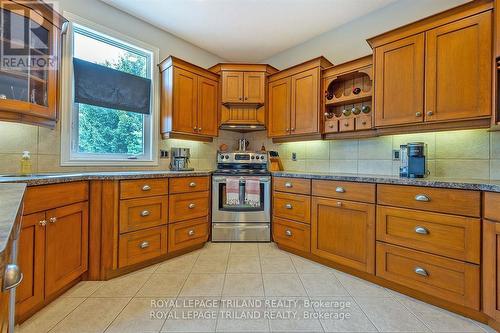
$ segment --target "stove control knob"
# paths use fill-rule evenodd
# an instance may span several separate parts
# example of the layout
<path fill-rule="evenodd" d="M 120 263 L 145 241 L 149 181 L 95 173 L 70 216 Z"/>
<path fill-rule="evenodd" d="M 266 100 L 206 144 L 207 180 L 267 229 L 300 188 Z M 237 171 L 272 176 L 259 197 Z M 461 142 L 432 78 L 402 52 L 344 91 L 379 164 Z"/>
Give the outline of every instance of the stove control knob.
<path fill-rule="evenodd" d="M 252 155 L 251 158 L 252 160 L 255 159 L 255 156 Z"/>
<path fill-rule="evenodd" d="M 260 158 L 257 154 L 256 159 L 258 160 Z"/>
<path fill-rule="evenodd" d="M 225 158 L 228 159 L 229 159 L 229 155 L 225 155 Z"/>
<path fill-rule="evenodd" d="M 265 159 L 265 155 L 261 155 L 260 157 L 262 161 L 263 160 Z"/>

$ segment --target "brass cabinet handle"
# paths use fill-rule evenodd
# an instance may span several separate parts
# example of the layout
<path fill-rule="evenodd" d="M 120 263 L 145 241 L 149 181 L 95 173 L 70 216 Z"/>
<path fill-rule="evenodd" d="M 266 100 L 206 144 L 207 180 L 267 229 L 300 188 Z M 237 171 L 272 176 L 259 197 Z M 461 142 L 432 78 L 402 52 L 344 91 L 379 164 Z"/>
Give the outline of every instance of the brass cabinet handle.
<path fill-rule="evenodd" d="M 339 201 L 335 204 L 339 207 L 343 206 L 342 205 L 342 202 Z"/>
<path fill-rule="evenodd" d="M 292 183 L 288 182 L 286 184 L 285 182 L 285 187 L 288 188 L 292 188 L 293 187 Z"/>
<path fill-rule="evenodd" d="M 194 129 L 192 130 L 197 131 L 197 127 L 196 126 L 192 128 Z"/>
<path fill-rule="evenodd" d="M 288 132 L 289 132 L 289 129 L 287 127 L 285 131 Z"/>
<path fill-rule="evenodd" d="M 191 236 L 195 235 L 195 231 L 192 229 L 188 231 L 188 235 Z"/>
<path fill-rule="evenodd" d="M 329 128 L 334 128 L 334 126 L 335 125 L 331 124 L 330 123 Z"/>
<path fill-rule="evenodd" d="M 362 121 L 362 125 L 366 125 L 368 123 L 366 121 Z"/>
<path fill-rule="evenodd" d="M 142 187 L 142 191 L 147 191 L 151 190 L 151 187 L 149 185 L 145 185 Z"/>
<path fill-rule="evenodd" d="M 40 222 L 39 220 L 39 225 L 43 227 L 46 226 L 47 222 L 46 220 L 41 220 Z"/>
<path fill-rule="evenodd" d="M 292 209 L 293 208 L 292 204 L 288 203 L 286 205 L 285 203 L 285 208 L 288 209 Z"/>
<path fill-rule="evenodd" d="M 423 235 L 425 235 L 429 234 L 429 232 L 427 228 L 420 226 L 416 226 L 415 229 L 415 233 Z"/>
<path fill-rule="evenodd" d="M 51 217 L 50 219 L 49 217 L 49 222 L 53 224 L 56 222 L 57 222 L 57 218 L 55 217 Z"/>
<path fill-rule="evenodd" d="M 287 237 L 291 237 L 292 235 L 292 234 L 291 230 L 287 230 L 289 229 L 285 230 L 285 234 Z"/>
<path fill-rule="evenodd" d="M 294 130 L 295 132 L 295 128 L 291 128 L 292 133 Z"/>
<path fill-rule="evenodd" d="M 248 97 L 243 98 L 246 100 L 248 100 Z"/>
<path fill-rule="evenodd" d="M 146 217 L 150 215 L 150 211 L 146 210 L 143 211 L 139 214 L 143 217 Z"/>
<path fill-rule="evenodd" d="M 3 289 L 4 291 L 15 288 L 16 287 L 21 283 L 23 279 L 23 275 L 18 265 L 14 264 L 8 264 L 5 268 L 3 285 Z"/>
<path fill-rule="evenodd" d="M 426 277 L 429 275 L 427 271 L 425 269 L 420 267 L 416 267 L 414 271 L 416 274 Z"/>
<path fill-rule="evenodd" d="M 144 242 L 141 242 L 139 246 L 141 249 L 145 249 L 149 247 L 150 245 L 151 244 L 147 241 L 142 241 Z"/>
<path fill-rule="evenodd" d="M 345 128 L 346 127 L 349 127 L 349 123 L 345 122 L 347 123 L 344 123 Z"/>
<path fill-rule="evenodd" d="M 239 100 L 243 100 L 243 97 L 239 97 Z"/>
<path fill-rule="evenodd" d="M 416 117 L 421 117 L 422 115 L 422 113 L 420 112 L 416 112 L 415 116 L 416 114 Z"/>
<path fill-rule="evenodd" d="M 428 111 L 427 114 L 428 116 L 432 116 L 434 114 L 433 111 Z"/>
<path fill-rule="evenodd" d="M 190 203 L 188 206 L 189 209 L 192 209 L 196 207 L 197 206 L 193 203 Z"/>
<path fill-rule="evenodd" d="M 198 132 L 199 132 L 203 129 L 201 127 L 198 127 Z"/>
<path fill-rule="evenodd" d="M 197 184 L 195 182 L 191 182 L 189 185 L 189 187 L 196 187 Z"/>
<path fill-rule="evenodd" d="M 418 194 L 415 196 L 415 200 L 417 201 L 424 202 L 428 202 L 430 201 L 430 197 L 424 194 Z"/>
<path fill-rule="evenodd" d="M 340 187 L 336 187 L 335 191 L 338 193 L 345 193 L 345 189 L 343 187 L 339 186 Z"/>

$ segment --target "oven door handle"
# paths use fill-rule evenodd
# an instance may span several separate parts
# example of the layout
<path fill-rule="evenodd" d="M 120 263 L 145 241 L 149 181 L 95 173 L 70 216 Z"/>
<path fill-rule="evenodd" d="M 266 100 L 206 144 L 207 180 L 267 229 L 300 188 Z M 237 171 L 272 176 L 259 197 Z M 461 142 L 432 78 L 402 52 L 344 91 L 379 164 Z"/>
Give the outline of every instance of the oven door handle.
<path fill-rule="evenodd" d="M 232 223 L 224 223 L 224 225 L 223 225 L 220 223 L 214 223 L 213 227 L 219 229 L 234 229 L 235 227 L 238 228 L 238 227 L 246 229 L 260 229 L 269 228 L 269 224 L 265 223 L 262 223 L 262 225 L 248 225 L 244 226 Z M 231 224 L 232 225 L 227 225 L 227 224 Z"/>
<path fill-rule="evenodd" d="M 227 178 L 225 177 L 213 177 L 213 182 L 216 183 L 225 183 L 227 182 Z M 262 183 L 268 183 L 270 182 L 270 178 L 268 177 L 261 177 L 260 179 L 259 177 L 259 182 Z M 245 180 L 243 176 L 241 179 L 240 177 L 240 182 L 244 181 Z"/>

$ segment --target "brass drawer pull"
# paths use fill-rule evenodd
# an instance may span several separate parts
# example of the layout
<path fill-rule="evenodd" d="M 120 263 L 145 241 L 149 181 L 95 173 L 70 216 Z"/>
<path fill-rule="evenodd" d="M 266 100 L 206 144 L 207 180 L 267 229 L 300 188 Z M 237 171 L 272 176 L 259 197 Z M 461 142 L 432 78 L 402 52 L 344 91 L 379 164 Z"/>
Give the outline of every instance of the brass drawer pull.
<path fill-rule="evenodd" d="M 285 187 L 288 188 L 292 188 L 293 187 L 292 183 L 288 182 L 286 184 L 285 182 Z"/>
<path fill-rule="evenodd" d="M 415 228 L 415 232 L 418 234 L 424 235 L 428 235 L 429 233 L 428 229 L 424 227 L 420 226 L 416 226 Z"/>
<path fill-rule="evenodd" d="M 336 187 L 335 191 L 338 193 L 345 193 L 345 189 L 343 187 L 339 186 L 340 187 Z"/>
<path fill-rule="evenodd" d="M 416 267 L 414 271 L 416 274 L 426 277 L 429 275 L 426 270 L 420 267 Z"/>
<path fill-rule="evenodd" d="M 195 231 L 192 229 L 188 231 L 188 235 L 190 236 L 194 236 L 195 235 Z"/>
<path fill-rule="evenodd" d="M 144 242 L 141 242 L 139 246 L 141 249 L 145 249 L 149 247 L 150 245 L 151 244 L 147 241 L 142 241 Z"/>
<path fill-rule="evenodd" d="M 415 197 L 415 200 L 418 201 L 423 202 L 427 202 L 431 201 L 430 197 L 426 196 L 428 195 L 421 194 L 417 194 Z"/>
<path fill-rule="evenodd" d="M 142 211 L 140 215 L 143 217 L 146 217 L 150 215 L 150 211 L 146 210 Z"/>
<path fill-rule="evenodd" d="M 339 201 L 335 204 L 339 207 L 343 206 L 342 205 L 342 202 Z"/>
<path fill-rule="evenodd" d="M 193 203 L 190 203 L 188 206 L 189 209 L 193 209 L 197 206 Z"/>
<path fill-rule="evenodd" d="M 191 182 L 189 185 L 189 187 L 196 187 L 197 184 L 195 182 Z"/>
<path fill-rule="evenodd" d="M 40 222 L 39 220 L 39 225 L 43 227 L 45 227 L 47 223 L 47 221 L 45 220 L 41 220 Z"/>
<path fill-rule="evenodd" d="M 142 191 L 150 191 L 151 190 L 151 186 L 147 185 L 145 185 L 142 187 Z"/>
<path fill-rule="evenodd" d="M 288 202 L 285 206 L 286 209 L 291 209 L 294 207 L 290 204 Z"/>
<path fill-rule="evenodd" d="M 291 230 L 287 230 L 289 229 L 285 230 L 285 234 L 287 237 L 291 237 L 292 235 L 292 234 Z"/>
<path fill-rule="evenodd" d="M 51 217 L 50 219 L 49 217 L 49 222 L 53 224 L 56 222 L 57 222 L 57 217 Z"/>

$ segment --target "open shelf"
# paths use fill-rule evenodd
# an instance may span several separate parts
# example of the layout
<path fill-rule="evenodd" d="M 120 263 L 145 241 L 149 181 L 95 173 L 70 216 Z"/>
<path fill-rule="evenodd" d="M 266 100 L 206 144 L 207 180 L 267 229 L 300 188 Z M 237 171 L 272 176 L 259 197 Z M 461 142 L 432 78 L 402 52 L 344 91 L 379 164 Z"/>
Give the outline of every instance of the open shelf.
<path fill-rule="evenodd" d="M 371 91 L 369 92 L 362 92 L 356 95 L 353 94 L 348 96 L 344 96 L 344 95 L 338 98 L 334 97 L 330 100 L 327 99 L 325 102 L 325 105 L 330 106 L 338 106 L 348 104 L 353 104 L 366 102 L 372 99 L 372 93 Z"/>
<path fill-rule="evenodd" d="M 0 75 L 5 75 L 10 76 L 15 78 L 24 79 L 32 81 L 34 81 L 45 84 L 47 81 L 36 76 L 28 74 L 29 73 L 19 71 L 11 70 L 0 69 Z"/>

